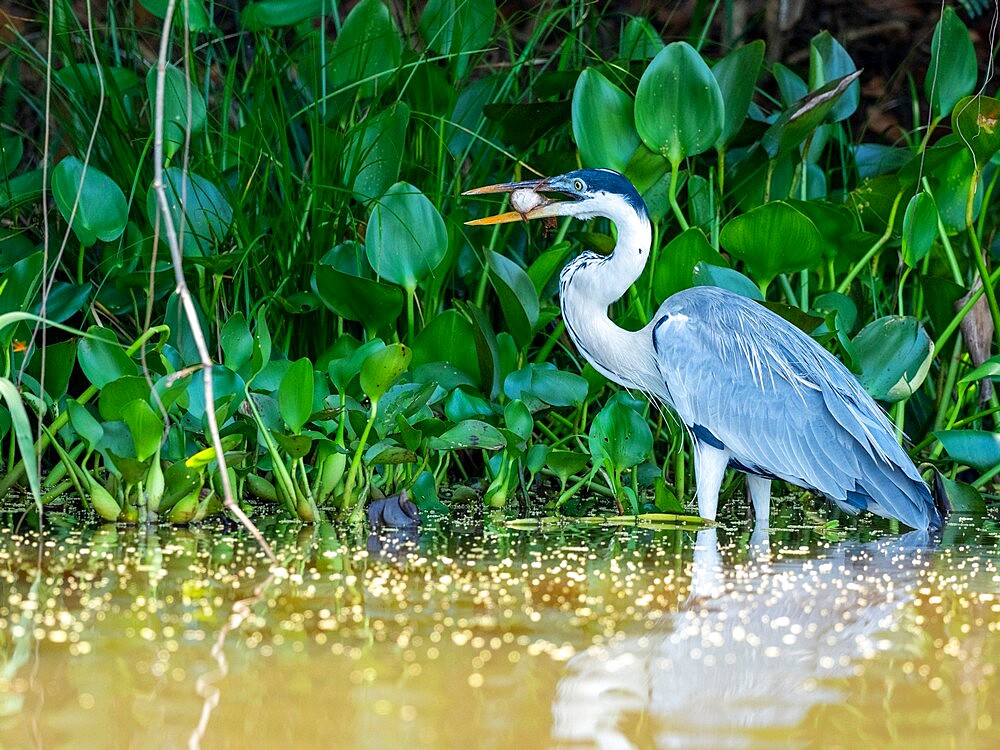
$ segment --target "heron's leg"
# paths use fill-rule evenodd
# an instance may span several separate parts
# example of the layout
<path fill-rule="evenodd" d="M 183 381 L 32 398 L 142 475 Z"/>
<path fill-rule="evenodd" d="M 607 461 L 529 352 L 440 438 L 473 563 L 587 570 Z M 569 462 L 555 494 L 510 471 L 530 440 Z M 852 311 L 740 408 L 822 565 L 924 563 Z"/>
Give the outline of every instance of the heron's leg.
<path fill-rule="evenodd" d="M 729 462 L 730 457 L 728 452 L 699 441 L 695 443 L 695 474 L 699 515 L 708 520 L 715 520 L 717 512 L 719 497 L 719 492 L 724 474 Z"/>
<path fill-rule="evenodd" d="M 771 480 L 763 477 L 746 474 L 747 490 L 754 508 L 757 528 L 765 529 L 769 527 Z"/>

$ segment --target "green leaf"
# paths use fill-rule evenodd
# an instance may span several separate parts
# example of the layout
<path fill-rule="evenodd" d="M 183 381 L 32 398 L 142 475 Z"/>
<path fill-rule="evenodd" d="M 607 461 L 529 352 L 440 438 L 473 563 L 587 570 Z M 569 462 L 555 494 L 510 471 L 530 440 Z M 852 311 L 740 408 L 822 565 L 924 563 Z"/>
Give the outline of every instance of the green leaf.
<path fill-rule="evenodd" d="M 189 131 L 192 135 L 204 129 L 206 119 L 206 104 L 198 86 L 193 82 L 177 67 L 168 63 L 164 72 L 163 125 L 164 153 L 167 161 L 182 147 Z M 155 102 L 157 82 L 157 66 L 149 68 L 146 79 L 146 87 L 151 105 Z"/>
<path fill-rule="evenodd" d="M 295 25 L 307 19 L 317 17 L 331 11 L 329 0 L 258 0 L 249 4 L 243 9 L 240 19 L 243 26 L 250 31 L 258 31 L 269 28 Z"/>
<path fill-rule="evenodd" d="M 839 100 L 860 75 L 861 70 L 830 82 L 787 107 L 765 133 L 761 140 L 761 144 L 771 159 L 789 152 L 801 145 L 822 124 Z"/>
<path fill-rule="evenodd" d="M 589 449 L 595 463 L 609 462 L 612 469 L 618 471 L 636 466 L 644 461 L 651 453 L 653 444 L 652 435 L 648 425 L 643 417 L 628 405 L 618 400 L 611 400 L 594 419 L 588 435 Z"/>
<path fill-rule="evenodd" d="M 928 373 L 933 357 L 934 349 L 933 344 L 920 322 L 916 318 L 905 316 L 887 316 L 875 320 L 864 327 L 853 341 L 858 364 L 861 369 L 859 380 L 873 398 L 887 402 L 895 402 L 909 398 L 920 386 Z"/>
<path fill-rule="evenodd" d="M 333 89 L 349 87 L 363 97 L 370 97 L 387 84 L 387 77 L 400 66 L 402 54 L 402 41 L 386 6 L 379 0 L 361 0 L 351 11 L 345 20 L 334 45 L 328 67 L 331 72 Z"/>
<path fill-rule="evenodd" d="M 372 339 L 359 346 L 346 356 L 330 360 L 328 367 L 328 374 L 337 392 L 345 392 L 348 386 L 355 376 L 359 375 L 362 363 L 375 351 L 383 349 L 385 345 L 381 339 Z"/>
<path fill-rule="evenodd" d="M 619 43 L 619 57 L 625 60 L 650 60 L 663 49 L 664 44 L 658 32 L 646 17 L 636 16 L 629 19 L 620 36 Z"/>
<path fill-rule="evenodd" d="M 323 303 L 336 314 L 346 319 L 361 322 L 369 332 L 378 331 L 395 322 L 401 314 L 404 302 L 403 291 L 398 287 L 343 272 L 321 262 L 315 268 L 311 286 Z"/>
<path fill-rule="evenodd" d="M 79 285 L 61 281 L 55 281 L 49 288 L 45 303 L 44 317 L 50 322 L 63 322 L 80 312 L 88 300 L 93 290 L 92 284 L 88 282 Z M 32 312 L 42 315 L 42 304 L 40 299 L 32 308 Z"/>
<path fill-rule="evenodd" d="M 572 96 L 572 128 L 583 166 L 608 168 L 624 172 L 633 154 L 641 141 L 635 128 L 634 103 L 630 96 L 613 84 L 596 69 L 587 67 L 579 76 Z"/>
<path fill-rule="evenodd" d="M 164 424 L 161 414 L 153 409 L 147 401 L 137 399 L 130 402 L 123 407 L 121 414 L 131 433 L 135 447 L 136 457 L 139 461 L 144 461 L 154 456 L 160 448 L 164 435 Z"/>
<path fill-rule="evenodd" d="M 23 156 L 23 141 L 21 137 L 4 135 L 0 137 L 0 176 L 8 177 L 12 175 L 18 166 Z"/>
<path fill-rule="evenodd" d="M 734 218 L 725 224 L 720 235 L 720 243 L 733 256 L 743 261 L 754 274 L 765 286 L 778 274 L 811 268 L 817 264 L 821 257 L 823 249 L 823 240 L 813 221 L 791 205 L 781 201 L 772 201 Z"/>
<path fill-rule="evenodd" d="M 183 0 L 178 4 L 182 14 L 182 22 L 186 16 L 187 26 L 191 31 L 197 32 L 206 31 L 213 27 L 211 19 L 205 7 L 204 0 Z M 154 16 L 161 19 L 165 18 L 169 0 L 140 0 L 140 4 Z"/>
<path fill-rule="evenodd" d="M 427 447 L 432 450 L 452 450 L 473 448 L 487 450 L 498 450 L 506 447 L 506 441 L 500 431 L 495 427 L 479 420 L 470 419 L 461 422 L 449 429 L 441 435 L 430 439 Z"/>
<path fill-rule="evenodd" d="M 709 243 L 702 229 L 691 227 L 670 241 L 668 245 L 660 251 L 660 255 L 656 262 L 652 281 L 655 298 L 661 302 L 677 292 L 694 285 L 694 269 L 701 262 L 718 266 L 726 266 L 725 260 Z"/>
<path fill-rule="evenodd" d="M 713 286 L 721 288 L 754 300 L 763 301 L 764 297 L 759 287 L 749 278 L 735 270 L 730 268 L 710 264 L 700 260 L 695 266 L 692 275 L 695 286 Z"/>
<path fill-rule="evenodd" d="M 67 407 L 70 423 L 77 434 L 85 442 L 88 452 L 96 450 L 103 440 L 104 432 L 102 425 L 86 408 L 74 399 L 68 399 Z"/>
<path fill-rule="evenodd" d="M 432 203 L 415 187 L 405 182 L 399 182 L 389 188 L 376 205 L 366 230 L 366 254 L 376 275 L 400 286 L 412 293 L 420 282 L 431 274 L 445 258 L 448 248 L 448 238 L 443 219 Z"/>
<path fill-rule="evenodd" d="M 92 165 L 86 165 L 74 156 L 67 156 L 56 165 L 52 173 L 52 185 L 53 197 L 62 216 L 71 226 L 82 245 L 89 247 L 98 239 L 104 242 L 110 242 L 121 236 L 127 223 L 128 211 L 126 199 L 122 191 L 112 179 Z"/>
<path fill-rule="evenodd" d="M 856 72 L 857 66 L 842 45 L 826 31 L 822 31 L 811 39 L 810 46 L 809 88 L 814 91 L 827 83 L 847 76 Z M 860 83 L 855 79 L 836 101 L 826 117 L 828 122 L 839 122 L 849 117 L 856 111 L 860 101 Z"/>
<path fill-rule="evenodd" d="M 947 116 L 961 99 L 973 92 L 977 79 L 977 64 L 975 50 L 968 30 L 953 8 L 949 6 L 944 8 L 941 18 L 935 28 L 931 43 L 931 58 L 925 79 L 925 94 L 930 104 L 933 117 L 937 119 Z"/>
<path fill-rule="evenodd" d="M 78 363 L 91 384 L 102 389 L 107 384 L 124 376 L 137 375 L 137 366 L 129 357 L 123 348 L 106 329 L 93 327 L 87 332 L 92 335 L 81 339 L 78 349 Z"/>
<path fill-rule="evenodd" d="M 984 362 L 958 381 L 961 385 L 975 382 L 984 378 L 996 379 L 1000 379 L 1000 355 L 997 355 Z"/>
<path fill-rule="evenodd" d="M 370 117 L 355 128 L 344 151 L 343 174 L 355 197 L 360 202 L 365 203 L 382 195 L 398 178 L 405 150 L 405 137 L 410 115 L 409 107 L 402 101 Z"/>
<path fill-rule="evenodd" d="M 921 190 L 918 194 L 914 195 L 909 201 L 904 215 L 902 229 L 902 259 L 909 267 L 914 268 L 928 253 L 938 233 L 938 213 L 933 197 L 925 191 Z"/>
<path fill-rule="evenodd" d="M 978 95 L 961 99 L 955 106 L 952 115 L 952 127 L 963 143 L 974 155 L 977 168 L 981 170 L 1000 149 L 1000 129 L 997 124 L 1000 120 L 1000 99 Z"/>
<path fill-rule="evenodd" d="M 184 256 L 200 256 L 212 254 L 215 248 L 228 233 L 233 220 L 233 212 L 231 206 L 215 185 L 199 175 L 173 167 L 164 170 L 164 181 L 170 215 L 179 234 Z M 152 225 L 157 226 L 159 207 L 155 191 L 150 190 L 147 199 L 147 215 Z"/>
<path fill-rule="evenodd" d="M 1000 433 L 978 430 L 944 430 L 934 432 L 935 437 L 941 442 L 949 456 L 957 463 L 966 465 L 982 472 L 988 471 L 1000 464 Z"/>
<path fill-rule="evenodd" d="M 413 367 L 440 361 L 450 363 L 475 380 L 480 380 L 480 366 L 478 353 L 476 347 L 472 345 L 475 340 L 475 333 L 472 323 L 457 310 L 451 309 L 443 311 L 430 320 L 422 331 L 417 334 L 413 342 Z"/>
<path fill-rule="evenodd" d="M 298 434 L 308 419 L 312 412 L 314 388 L 314 375 L 312 363 L 308 358 L 302 358 L 293 362 L 284 373 L 278 391 L 278 403 L 280 412 L 286 424 L 292 433 Z"/>
<path fill-rule="evenodd" d="M 522 401 L 516 399 L 511 401 L 505 406 L 504 411 L 505 427 L 523 441 L 527 441 L 531 436 L 534 426 L 534 421 L 530 411 Z"/>
<path fill-rule="evenodd" d="M 305 457 L 312 449 L 313 441 L 309 436 L 300 434 L 288 435 L 278 431 L 272 430 L 271 435 L 285 453 L 291 458 L 296 460 Z"/>
<path fill-rule="evenodd" d="M 636 92 L 635 113 L 636 127 L 644 143 L 653 151 L 660 154 L 674 165 L 679 165 L 683 159 L 704 152 L 715 144 L 723 132 L 725 107 L 719 84 L 697 51 L 685 42 L 673 42 L 665 47 L 653 60 L 643 74 Z"/>
<path fill-rule="evenodd" d="M 526 402 L 533 412 L 546 405 L 558 407 L 580 406 L 586 398 L 588 391 L 587 381 L 579 375 L 558 369 L 551 363 L 531 363 L 520 370 L 510 373 L 505 380 L 503 388 L 505 395 L 511 399 L 520 399 Z"/>
<path fill-rule="evenodd" d="M 490 280 L 499 298 L 510 332 L 520 346 L 527 346 L 531 339 L 538 321 L 540 308 L 538 294 L 531 280 L 525 271 L 513 261 L 494 251 L 490 251 L 487 258 L 490 271 Z"/>
<path fill-rule="evenodd" d="M 16 442 L 23 466 L 27 475 L 32 495 L 35 500 L 37 509 L 41 512 L 41 483 L 37 468 L 38 464 L 34 444 L 34 431 L 31 421 L 29 421 L 22 397 L 16 385 L 8 378 L 0 377 L 0 396 L 6 404 L 9 412 Z"/>
<path fill-rule="evenodd" d="M 495 0 L 429 0 L 420 17 L 418 30 L 429 48 L 441 54 L 454 55 L 464 55 L 485 48 L 489 44 L 497 14 L 497 10 Z"/>
<path fill-rule="evenodd" d="M 562 450 L 551 450 L 547 453 L 545 465 L 556 474 L 563 486 L 569 478 L 586 467 L 590 456 L 576 451 Z"/>
<path fill-rule="evenodd" d="M 732 50 L 710 70 L 718 83 L 725 105 L 723 128 L 715 146 L 721 149 L 728 145 L 735 137 L 743 125 L 751 103 L 764 56 L 765 46 L 764 41 L 758 40 Z"/>
<path fill-rule="evenodd" d="M 254 352 L 254 339 L 250 332 L 245 316 L 242 312 L 238 312 L 226 319 L 220 332 L 220 342 L 223 352 L 223 364 L 231 370 L 238 371 L 251 360 Z"/>
<path fill-rule="evenodd" d="M 373 402 L 379 400 L 393 383 L 406 371 L 412 356 L 412 352 L 410 348 L 400 343 L 395 343 L 375 351 L 366 358 L 361 366 L 360 381 L 362 390 Z"/>
<path fill-rule="evenodd" d="M 133 401 L 137 400 L 148 401 L 151 391 L 149 383 L 145 377 L 137 375 L 119 377 L 104 385 L 101 389 L 98 399 L 98 410 L 101 417 L 105 422 L 113 422 L 122 420 L 126 407 Z"/>

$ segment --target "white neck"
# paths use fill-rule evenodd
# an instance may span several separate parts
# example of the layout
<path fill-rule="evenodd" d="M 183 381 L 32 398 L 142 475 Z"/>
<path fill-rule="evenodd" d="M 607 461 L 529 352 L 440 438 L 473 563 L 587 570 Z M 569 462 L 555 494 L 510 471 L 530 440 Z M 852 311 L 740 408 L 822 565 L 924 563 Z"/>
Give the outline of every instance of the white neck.
<path fill-rule="evenodd" d="M 649 221 L 623 202 L 603 215 L 615 223 L 618 233 L 618 241 L 612 254 L 607 257 L 587 252 L 573 260 L 563 269 L 560 279 L 561 307 L 568 331 L 577 348 L 594 367 L 608 378 L 628 388 L 646 391 L 650 383 L 658 380 L 656 364 L 649 342 L 641 344 L 633 342 L 636 337 L 648 337 L 648 333 L 628 331 L 616 325 L 608 316 L 608 307 L 623 296 L 642 272 L 649 254 L 652 236 Z"/>

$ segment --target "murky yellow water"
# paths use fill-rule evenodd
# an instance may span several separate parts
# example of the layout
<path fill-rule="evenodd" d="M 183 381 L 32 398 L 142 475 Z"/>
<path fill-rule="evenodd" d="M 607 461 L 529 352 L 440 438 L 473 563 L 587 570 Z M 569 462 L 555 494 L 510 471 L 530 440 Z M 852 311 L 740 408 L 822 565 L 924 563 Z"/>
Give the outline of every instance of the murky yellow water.
<path fill-rule="evenodd" d="M 38 535 L 0 527 L 0 748 L 514 748 L 672 748 L 813 747 L 1000 748 L 1000 558 L 995 537 L 952 529 L 941 542 L 916 535 L 828 543 L 806 529 L 751 536 L 747 532 L 560 528 L 552 531 L 428 530 L 414 540 L 353 538 L 334 528 L 273 524 L 265 529 L 284 565 L 269 577 L 267 561 L 239 534 L 217 528 L 146 531 L 109 527 Z"/>

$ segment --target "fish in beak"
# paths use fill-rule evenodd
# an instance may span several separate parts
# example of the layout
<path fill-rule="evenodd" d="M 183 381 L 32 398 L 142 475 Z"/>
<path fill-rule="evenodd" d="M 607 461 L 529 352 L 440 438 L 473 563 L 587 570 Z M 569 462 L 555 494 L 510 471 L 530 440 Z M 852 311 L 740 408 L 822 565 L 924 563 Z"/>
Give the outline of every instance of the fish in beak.
<path fill-rule="evenodd" d="M 503 183 L 467 190 L 462 195 L 479 195 L 493 193 L 509 193 L 511 197 L 511 211 L 488 217 L 467 221 L 466 225 L 489 225 L 542 218 L 554 222 L 555 214 L 545 210 L 559 202 L 541 194 L 549 188 L 549 180 L 546 178 L 538 180 Z"/>

